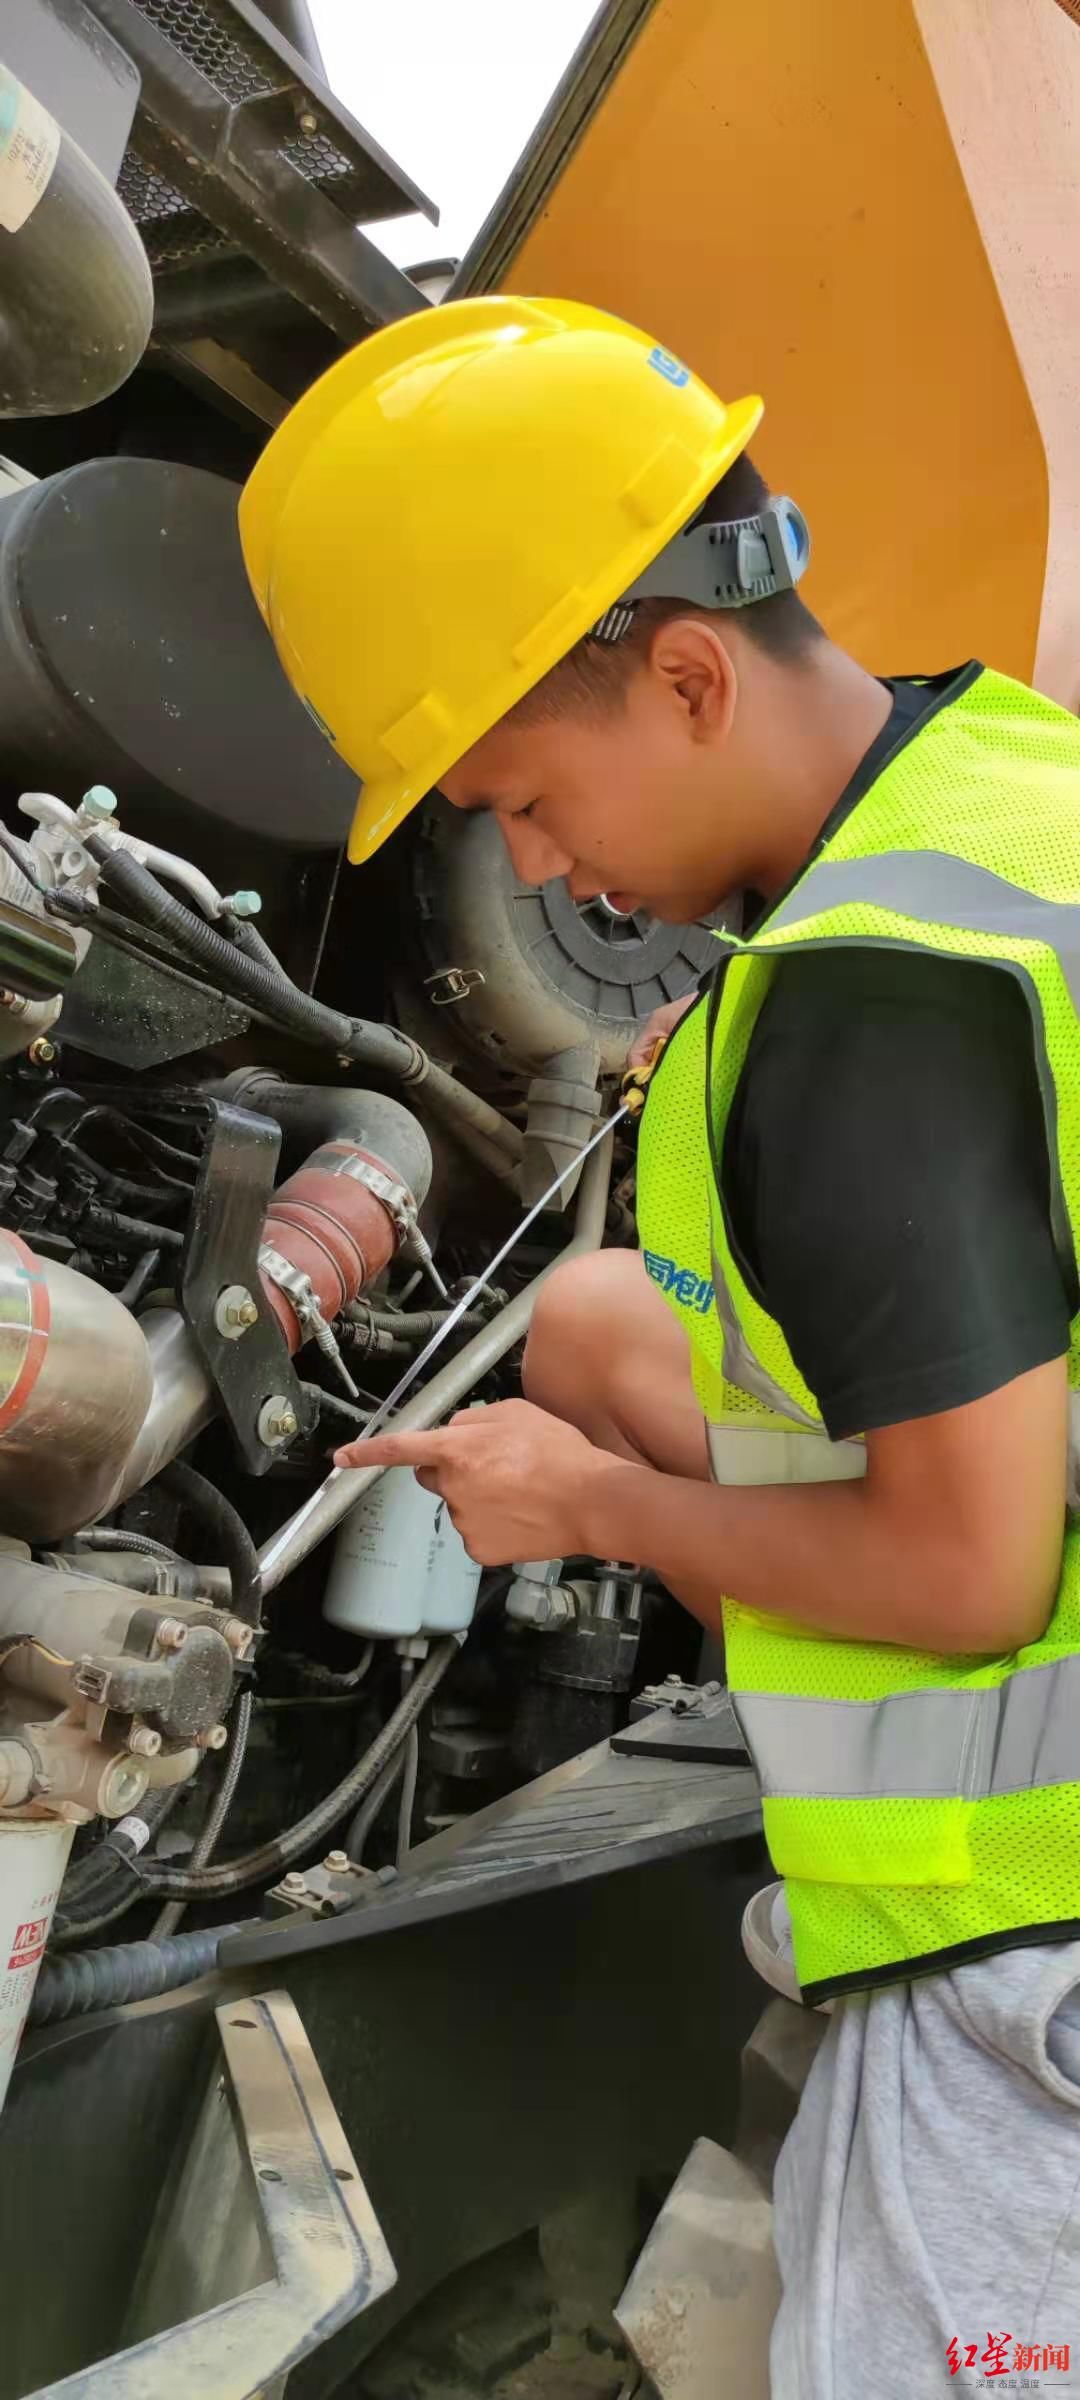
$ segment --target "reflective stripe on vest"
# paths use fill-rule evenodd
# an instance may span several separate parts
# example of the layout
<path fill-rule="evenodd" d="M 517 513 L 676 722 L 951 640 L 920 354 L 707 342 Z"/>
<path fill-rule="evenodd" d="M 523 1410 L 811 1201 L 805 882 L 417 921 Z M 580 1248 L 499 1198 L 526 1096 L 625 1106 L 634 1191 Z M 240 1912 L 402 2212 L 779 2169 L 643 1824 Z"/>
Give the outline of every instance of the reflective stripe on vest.
<path fill-rule="evenodd" d="M 1043 1786 L 1080 1781 L 1080 1655 L 1071 1654 L 1052 1664 L 1018 1671 L 1000 1684 L 974 1689 L 910 1691 L 869 1703 L 741 1692 L 733 1698 L 765 1795 L 860 1799 L 958 1797 L 973 1801 Z"/>
<path fill-rule="evenodd" d="M 819 1427 L 808 1428 L 766 1425 L 748 1416 L 726 1423 L 706 1419 L 707 1446 L 712 1477 L 717 1485 L 741 1488 L 848 1481 L 865 1476 L 867 1464 L 866 1444 L 859 1440 L 831 1441 Z"/>
<path fill-rule="evenodd" d="M 762 1292 L 748 1279 L 717 1194 L 717 1164 L 757 1016 L 783 958 L 820 946 L 904 949 L 1011 973 L 1027 1004 L 1044 1111 L 1054 1234 L 1066 1289 L 1073 1289 L 1080 1236 L 1080 875 L 1080 723 L 1066 711 L 995 674 L 973 669 L 943 689 L 937 712 L 914 728 L 748 943 L 723 939 L 731 957 L 716 1006 L 712 1062 L 701 1008 L 676 1030 L 654 1078 L 638 1144 L 640 1236 L 665 1272 L 653 1275 L 688 1336 L 718 1484 L 830 1482 L 866 1470 L 864 1443 L 829 1443 L 818 1405 Z M 871 1639 L 843 1640 L 724 1599 L 729 1682 L 762 1783 L 766 1834 L 778 1869 L 788 1875 L 798 1974 L 811 1995 L 1006 1944 L 1016 1928 L 1050 1938 L 1080 1933 L 1080 1521 L 1067 1524 L 1058 1590 L 1046 1634 L 1016 1654 L 994 1660 L 915 1651 Z M 1080 1510 L 1080 1313 L 1075 1316 L 1070 1351 L 1070 1507 Z M 715 1310 L 692 1304 L 711 1278 Z"/>
<path fill-rule="evenodd" d="M 981 866 L 942 852 L 901 851 L 845 860 L 822 860 L 768 920 L 762 950 L 768 947 L 768 937 L 840 907 L 861 903 L 919 922 L 1037 942 L 1054 951 L 1078 1014 L 1080 1010 L 1080 905 L 1042 898 Z"/>

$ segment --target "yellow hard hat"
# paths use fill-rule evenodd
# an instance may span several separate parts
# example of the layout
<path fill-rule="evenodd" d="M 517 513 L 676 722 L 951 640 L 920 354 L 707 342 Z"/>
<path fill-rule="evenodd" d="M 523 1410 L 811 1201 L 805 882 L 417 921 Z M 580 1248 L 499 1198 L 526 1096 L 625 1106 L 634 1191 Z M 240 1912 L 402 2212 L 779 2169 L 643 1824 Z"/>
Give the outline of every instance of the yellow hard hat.
<path fill-rule="evenodd" d="M 727 406 L 651 337 L 596 309 L 568 301 L 490 297 L 450 303 L 396 322 L 342 358 L 300 400 L 264 449 L 240 500 L 240 531 L 247 572 L 284 667 L 300 697 L 363 782 L 349 847 L 353 861 L 367 859 L 454 763 L 602 617 L 688 520 L 751 438 L 763 410 L 756 397 Z"/>

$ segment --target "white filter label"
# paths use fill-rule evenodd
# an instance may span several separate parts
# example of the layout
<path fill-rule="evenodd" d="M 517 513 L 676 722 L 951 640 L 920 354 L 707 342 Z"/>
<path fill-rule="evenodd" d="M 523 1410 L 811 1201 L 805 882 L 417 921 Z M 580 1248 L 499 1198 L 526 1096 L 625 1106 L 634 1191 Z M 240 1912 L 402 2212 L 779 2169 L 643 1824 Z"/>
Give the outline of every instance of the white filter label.
<path fill-rule="evenodd" d="M 60 128 L 50 114 L 9 71 L 0 66 L 0 229 L 15 234 L 26 222 L 48 186 L 60 148 Z"/>

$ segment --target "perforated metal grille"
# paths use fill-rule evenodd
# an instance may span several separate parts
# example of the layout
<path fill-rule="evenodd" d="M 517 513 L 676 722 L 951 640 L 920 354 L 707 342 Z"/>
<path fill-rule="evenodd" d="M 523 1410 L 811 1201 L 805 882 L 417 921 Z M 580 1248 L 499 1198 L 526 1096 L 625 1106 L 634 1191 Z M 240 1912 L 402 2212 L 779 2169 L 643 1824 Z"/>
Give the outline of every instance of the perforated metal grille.
<path fill-rule="evenodd" d="M 312 135 L 301 135 L 283 144 L 284 155 L 309 181 L 319 184 L 322 188 L 333 187 L 332 197 L 341 199 L 339 187 L 352 176 L 360 190 L 362 186 L 354 168 L 332 141 L 320 132 Z"/>
<path fill-rule="evenodd" d="M 232 101 L 242 101 L 276 88 L 255 43 L 248 40 L 239 19 L 226 27 L 210 9 L 201 5 L 201 0 L 138 0 L 139 13 L 155 24 L 180 53 L 199 69 L 216 90 Z"/>
<path fill-rule="evenodd" d="M 119 194 L 141 232 L 152 267 L 177 263 L 234 247 L 229 238 L 197 212 L 171 184 L 130 151 L 123 161 L 118 181 Z"/>

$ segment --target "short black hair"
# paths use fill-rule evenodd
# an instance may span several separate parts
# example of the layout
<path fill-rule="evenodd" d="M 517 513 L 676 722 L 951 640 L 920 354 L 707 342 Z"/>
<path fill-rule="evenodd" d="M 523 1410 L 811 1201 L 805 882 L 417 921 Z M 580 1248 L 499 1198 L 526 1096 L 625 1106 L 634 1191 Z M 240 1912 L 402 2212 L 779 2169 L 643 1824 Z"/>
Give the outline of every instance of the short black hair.
<path fill-rule="evenodd" d="M 739 609 L 705 610 L 695 603 L 670 598 L 642 600 L 636 606 L 631 628 L 615 646 L 586 635 L 526 694 L 511 713 L 520 717 L 565 715 L 578 707 L 616 704 L 623 697 L 632 669 L 642 661 L 657 627 L 679 616 L 735 617 L 748 640 L 781 664 L 801 665 L 814 646 L 824 638 L 823 629 L 795 590 L 787 590 Z M 758 513 L 770 497 L 768 487 L 747 453 L 742 453 L 708 495 L 692 523 L 731 523 Z"/>

